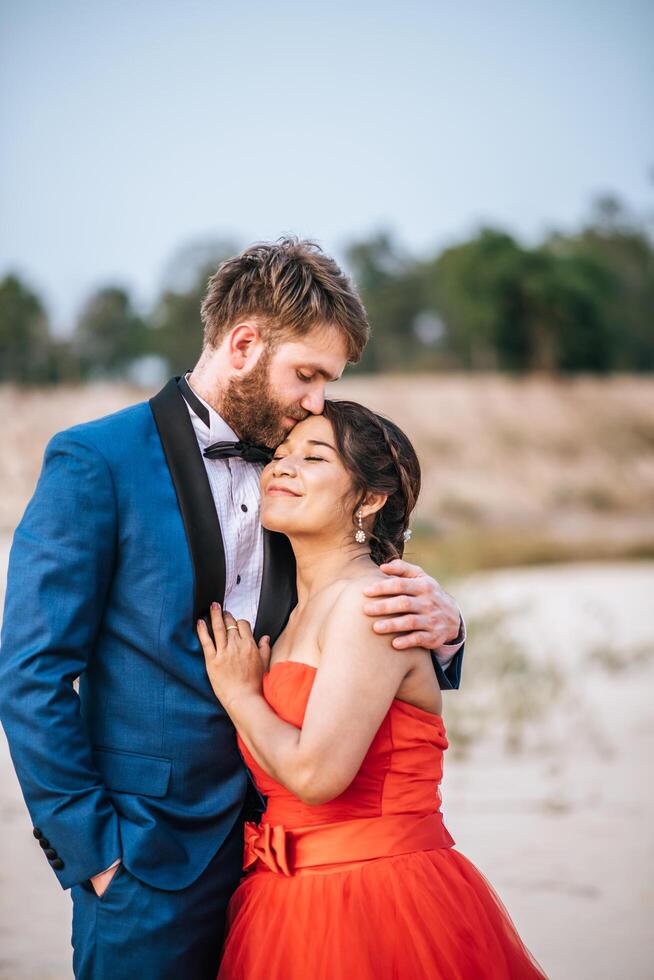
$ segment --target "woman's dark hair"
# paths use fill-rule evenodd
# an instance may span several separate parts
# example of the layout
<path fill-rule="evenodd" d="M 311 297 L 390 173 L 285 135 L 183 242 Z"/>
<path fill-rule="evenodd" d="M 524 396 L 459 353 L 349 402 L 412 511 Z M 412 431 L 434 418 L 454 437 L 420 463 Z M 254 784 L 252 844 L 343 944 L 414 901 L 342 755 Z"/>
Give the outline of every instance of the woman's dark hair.
<path fill-rule="evenodd" d="M 323 414 L 330 422 L 333 428 L 337 449 L 352 478 L 357 500 L 352 514 L 353 526 L 357 526 L 356 513 L 368 492 L 388 494 L 388 499 L 382 508 L 364 521 L 364 529 L 370 540 L 371 557 L 378 565 L 403 555 L 404 547 L 404 532 L 408 529 L 410 515 L 414 508 L 420 491 L 421 473 L 419 461 L 410 440 L 394 422 L 353 401 L 325 399 Z"/>

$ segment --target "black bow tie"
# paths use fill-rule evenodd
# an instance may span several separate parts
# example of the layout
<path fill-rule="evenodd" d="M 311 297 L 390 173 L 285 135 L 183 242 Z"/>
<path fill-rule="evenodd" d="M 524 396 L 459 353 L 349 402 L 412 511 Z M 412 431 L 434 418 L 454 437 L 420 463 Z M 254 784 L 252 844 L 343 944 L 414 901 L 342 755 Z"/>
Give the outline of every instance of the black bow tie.
<path fill-rule="evenodd" d="M 239 457 L 249 462 L 258 463 L 269 463 L 275 451 L 267 446 L 245 441 L 219 441 L 205 449 L 203 455 L 209 459 L 223 459 L 233 457 Z"/>

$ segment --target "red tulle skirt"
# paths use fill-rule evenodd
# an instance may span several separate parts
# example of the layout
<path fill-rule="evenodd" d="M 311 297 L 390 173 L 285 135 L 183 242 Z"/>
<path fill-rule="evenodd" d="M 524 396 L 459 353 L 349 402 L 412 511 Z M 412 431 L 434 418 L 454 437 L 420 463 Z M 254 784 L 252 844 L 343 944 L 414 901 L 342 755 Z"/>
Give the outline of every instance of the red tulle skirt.
<path fill-rule="evenodd" d="M 290 876 L 272 871 L 260 863 L 255 872 L 246 876 L 232 898 L 228 911 L 228 928 L 218 980 L 392 980 L 514 980 L 546 977 L 520 938 L 508 914 L 489 882 L 471 862 L 450 846 L 312 869 L 305 868 Z"/>

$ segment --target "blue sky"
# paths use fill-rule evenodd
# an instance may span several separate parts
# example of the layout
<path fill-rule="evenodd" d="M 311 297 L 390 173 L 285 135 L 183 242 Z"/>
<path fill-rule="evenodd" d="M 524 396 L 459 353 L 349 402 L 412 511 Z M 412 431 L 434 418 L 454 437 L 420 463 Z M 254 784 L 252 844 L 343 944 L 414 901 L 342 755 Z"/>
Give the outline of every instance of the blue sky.
<path fill-rule="evenodd" d="M 314 238 L 340 259 L 347 241 L 386 226 L 417 254 L 469 235 L 482 222 L 504 226 L 528 242 L 554 227 L 573 228 L 587 213 L 594 194 L 613 190 L 634 207 L 651 209 L 654 193 L 653 65 L 654 5 L 634 0 L 519 2 L 329 2 L 222 3 L 205 0 L 116 2 L 13 0 L 2 5 L 0 43 L 0 272 L 19 270 L 43 296 L 59 328 L 63 330 L 92 288 L 114 281 L 130 287 L 139 303 L 147 306 L 163 285 L 179 246 L 214 238 L 230 238 L 241 244 L 290 232 Z"/>

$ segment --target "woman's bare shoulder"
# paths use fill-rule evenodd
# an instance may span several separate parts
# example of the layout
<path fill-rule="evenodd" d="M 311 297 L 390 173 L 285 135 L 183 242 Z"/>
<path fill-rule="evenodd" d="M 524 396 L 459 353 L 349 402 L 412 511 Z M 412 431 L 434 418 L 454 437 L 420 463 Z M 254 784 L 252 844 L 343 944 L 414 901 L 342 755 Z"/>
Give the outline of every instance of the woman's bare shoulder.
<path fill-rule="evenodd" d="M 350 609 L 360 604 L 362 616 L 364 603 L 375 598 L 364 595 L 364 590 L 367 586 L 387 578 L 384 573 L 376 569 L 371 569 L 352 577 L 338 579 L 325 589 L 325 598 L 333 609 L 338 606 Z"/>
<path fill-rule="evenodd" d="M 372 628 L 373 618 L 364 611 L 364 605 L 368 602 L 374 601 L 375 597 L 364 595 L 364 588 L 387 577 L 382 572 L 372 569 L 356 576 L 342 579 L 332 583 L 325 595 L 325 601 L 322 608 L 323 613 L 320 634 L 321 639 L 325 639 L 329 634 L 333 637 L 339 633 L 346 633 L 352 638 L 358 634 L 360 638 L 371 641 L 373 646 L 390 645 L 390 640 L 387 635 L 375 633 Z"/>
<path fill-rule="evenodd" d="M 371 650 L 385 650 L 392 653 L 396 656 L 400 655 L 405 664 L 410 665 L 410 669 L 421 664 L 426 658 L 430 659 L 426 651 L 420 647 L 405 648 L 400 651 L 393 647 L 392 642 L 399 632 L 379 633 L 372 628 L 375 621 L 393 618 L 398 613 L 383 613 L 372 615 L 365 612 L 364 607 L 367 603 L 383 600 L 386 595 L 370 596 L 364 594 L 364 589 L 368 586 L 388 579 L 388 575 L 377 569 L 373 569 L 344 583 L 332 605 L 331 614 L 334 628 L 351 636 L 358 634 L 359 639 Z"/>

